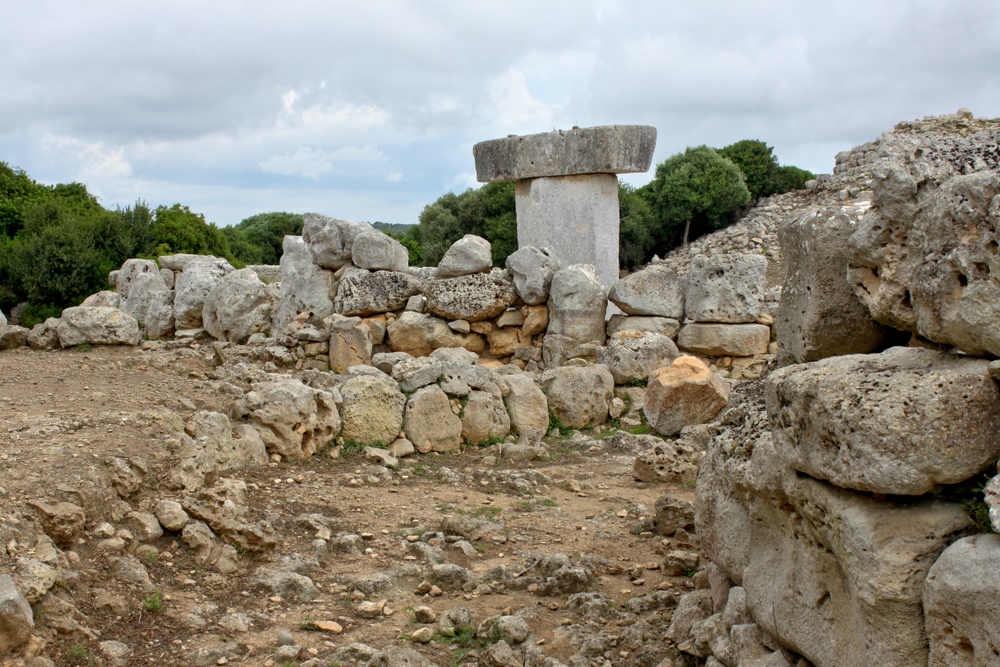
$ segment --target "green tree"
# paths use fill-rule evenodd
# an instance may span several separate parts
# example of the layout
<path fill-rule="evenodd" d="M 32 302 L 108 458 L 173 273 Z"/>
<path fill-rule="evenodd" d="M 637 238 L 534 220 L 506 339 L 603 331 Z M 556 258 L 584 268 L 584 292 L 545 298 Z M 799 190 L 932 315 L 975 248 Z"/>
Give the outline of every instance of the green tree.
<path fill-rule="evenodd" d="M 187 253 L 209 255 L 225 258 L 231 262 L 242 264 L 233 256 L 224 233 L 213 224 L 206 222 L 203 215 L 191 211 L 187 206 L 177 203 L 170 207 L 160 205 L 156 210 L 151 230 L 156 242 L 154 253 L 160 255 L 179 253 Z"/>
<path fill-rule="evenodd" d="M 655 241 L 653 232 L 656 222 L 652 207 L 636 188 L 623 182 L 619 187 L 620 231 L 619 236 L 619 262 L 621 267 L 632 269 L 638 268 L 650 258 Z"/>
<path fill-rule="evenodd" d="M 425 208 L 420 215 L 419 231 L 423 262 L 429 265 L 436 265 L 451 245 L 466 234 L 479 235 L 492 243 L 492 259 L 495 266 L 502 266 L 508 255 L 517 249 L 517 234 L 514 195 L 514 183 L 500 183 L 489 183 L 478 189 L 469 189 L 460 194 L 447 193 Z"/>
<path fill-rule="evenodd" d="M 747 189 L 753 199 L 757 199 L 768 196 L 777 192 L 777 177 L 779 166 L 777 158 L 773 155 L 773 149 L 764 142 L 759 140 L 748 139 L 739 141 L 719 150 L 718 154 L 732 161 L 743 173 Z"/>
<path fill-rule="evenodd" d="M 224 233 L 235 257 L 247 264 L 279 264 L 283 250 L 283 240 L 286 235 L 298 235 L 302 233 L 303 219 L 301 214 L 282 212 L 270 212 L 259 214 L 246 218 L 234 226 L 223 228 Z"/>
<path fill-rule="evenodd" d="M 736 165 L 707 146 L 697 146 L 675 155 L 658 165 L 654 179 L 641 190 L 653 207 L 656 223 L 653 232 L 657 248 L 664 251 L 676 246 L 680 236 L 685 246 L 690 239 L 709 231 L 727 226 L 735 220 L 738 213 L 751 199 L 742 173 Z"/>
<path fill-rule="evenodd" d="M 804 188 L 806 182 L 815 178 L 815 176 L 812 172 L 793 166 L 783 166 L 778 167 L 775 179 L 775 193 L 782 193 Z"/>

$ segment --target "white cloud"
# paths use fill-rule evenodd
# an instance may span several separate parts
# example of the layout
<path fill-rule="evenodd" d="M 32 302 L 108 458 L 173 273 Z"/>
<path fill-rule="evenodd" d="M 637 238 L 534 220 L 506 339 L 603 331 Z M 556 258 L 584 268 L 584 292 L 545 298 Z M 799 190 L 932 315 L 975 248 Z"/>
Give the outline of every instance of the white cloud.
<path fill-rule="evenodd" d="M 73 171 L 77 176 L 77 181 L 102 183 L 110 179 L 124 178 L 130 176 L 132 172 L 131 166 L 124 156 L 125 147 L 108 148 L 101 142 L 86 142 L 70 136 L 62 136 L 51 133 L 44 133 L 41 142 L 44 150 L 58 153 L 60 157 L 69 161 L 73 166 Z"/>
<path fill-rule="evenodd" d="M 259 168 L 265 172 L 316 179 L 323 175 L 342 168 L 349 164 L 384 161 L 385 155 L 371 144 L 362 146 L 346 146 L 330 151 L 316 148 L 301 146 L 292 153 L 274 155 L 258 164 Z"/>

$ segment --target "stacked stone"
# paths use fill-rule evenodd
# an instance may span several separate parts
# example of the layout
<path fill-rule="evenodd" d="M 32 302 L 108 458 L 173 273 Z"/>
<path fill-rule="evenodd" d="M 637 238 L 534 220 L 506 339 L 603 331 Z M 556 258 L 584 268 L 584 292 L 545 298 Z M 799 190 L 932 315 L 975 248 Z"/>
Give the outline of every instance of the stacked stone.
<path fill-rule="evenodd" d="M 834 176 L 858 176 L 864 174 L 870 175 L 872 167 L 876 157 L 878 142 L 872 141 L 839 153 L 835 157 Z"/>

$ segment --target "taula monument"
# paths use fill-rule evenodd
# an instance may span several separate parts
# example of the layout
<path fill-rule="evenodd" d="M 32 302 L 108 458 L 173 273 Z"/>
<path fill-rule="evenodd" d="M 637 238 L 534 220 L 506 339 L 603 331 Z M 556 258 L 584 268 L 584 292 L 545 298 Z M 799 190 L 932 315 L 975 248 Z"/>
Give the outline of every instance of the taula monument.
<path fill-rule="evenodd" d="M 612 125 L 503 138 L 478 143 L 473 147 L 478 181 L 482 182 L 515 181 L 515 199 L 519 247 L 551 248 L 566 265 L 593 264 L 606 290 L 610 290 L 619 278 L 619 207 L 617 174 L 643 172 L 649 170 L 656 142 L 656 129 L 650 126 L 628 125 Z"/>

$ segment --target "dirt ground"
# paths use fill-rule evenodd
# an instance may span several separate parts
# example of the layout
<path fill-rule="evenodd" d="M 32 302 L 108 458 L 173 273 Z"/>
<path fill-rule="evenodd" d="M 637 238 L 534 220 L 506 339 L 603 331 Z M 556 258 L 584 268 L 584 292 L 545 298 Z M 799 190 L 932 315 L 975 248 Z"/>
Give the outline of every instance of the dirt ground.
<path fill-rule="evenodd" d="M 445 516 L 466 516 L 503 524 L 475 543 L 471 555 L 437 539 L 447 560 L 480 575 L 501 564 L 515 577 L 540 556 L 559 554 L 590 563 L 596 578 L 587 591 L 604 594 L 614 608 L 625 610 L 637 598 L 668 590 L 675 597 L 696 585 L 690 576 L 662 577 L 663 554 L 676 546 L 668 539 L 639 530 L 662 494 L 693 501 L 693 489 L 638 482 L 631 474 L 634 455 L 605 448 L 598 432 L 549 442 L 554 458 L 545 462 L 488 464 L 487 451 L 473 448 L 457 455 L 426 455 L 404 458 L 399 470 L 376 469 L 358 455 L 334 460 L 325 451 L 304 462 L 272 463 L 232 475 L 246 481 L 253 516 L 271 521 L 280 541 L 272 553 L 240 552 L 237 572 L 225 575 L 198 562 L 176 533 L 167 533 L 140 552 L 156 593 L 121 579 L 112 565 L 116 556 L 100 548 L 92 523 L 66 553 L 67 563 L 49 594 L 34 604 L 36 627 L 26 658 L 23 649 L 0 657 L 0 665 L 23 665 L 35 653 L 59 665 L 187 665 L 195 649 L 219 649 L 202 653 L 206 664 L 329 665 L 335 649 L 358 641 L 377 648 L 407 645 L 438 665 L 475 663 L 477 645 L 468 638 L 437 637 L 425 645 L 409 639 L 424 624 L 417 621 L 413 610 L 424 605 L 441 614 L 459 605 L 470 608 L 477 624 L 491 615 L 518 613 L 530 621 L 530 642 L 541 654 L 565 661 L 580 651 L 581 611 L 568 605 L 569 595 L 547 595 L 515 585 L 417 594 L 425 575 L 405 536 L 438 530 Z M 126 499 L 131 509 L 149 512 L 160 499 L 180 499 L 160 483 L 176 461 L 175 428 L 201 409 L 227 413 L 235 398 L 227 384 L 215 379 L 212 345 L 161 351 L 112 347 L 44 352 L 22 349 L 0 353 L 0 573 L 15 571 L 18 557 L 32 557 L 40 530 L 29 502 L 60 497 L 60 485 L 71 485 L 110 457 L 143 457 L 150 465 L 141 489 Z M 254 588 L 254 573 L 292 554 L 314 556 L 317 531 L 301 518 L 314 513 L 330 518 L 332 532 L 356 534 L 363 540 L 358 550 L 327 553 L 309 575 L 321 592 L 315 600 L 296 602 Z M 392 571 L 396 586 L 367 599 L 385 604 L 381 617 L 360 619 L 352 585 L 358 577 Z M 594 659 L 593 664 L 658 664 L 653 655 L 637 661 L 633 646 Z M 292 661 L 273 660 L 281 630 L 290 633 L 303 652 Z M 672 610 L 657 607 L 641 620 L 663 634 Z M 115 659 L 99 646 L 108 639 L 125 643 L 131 653 Z M 623 614 L 617 623 L 627 626 L 640 618 Z M 600 631 L 615 634 L 613 620 Z M 129 552 L 141 545 L 129 540 Z"/>

